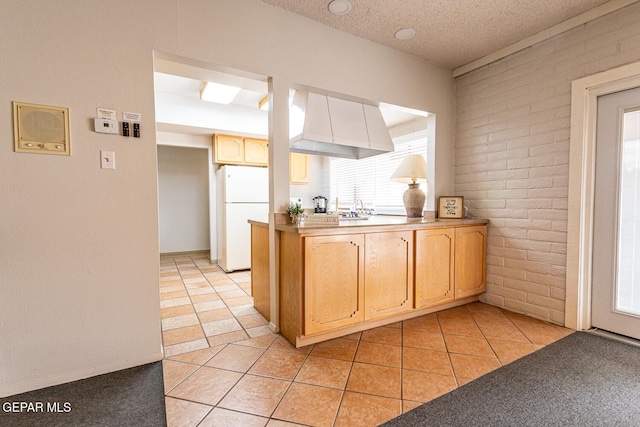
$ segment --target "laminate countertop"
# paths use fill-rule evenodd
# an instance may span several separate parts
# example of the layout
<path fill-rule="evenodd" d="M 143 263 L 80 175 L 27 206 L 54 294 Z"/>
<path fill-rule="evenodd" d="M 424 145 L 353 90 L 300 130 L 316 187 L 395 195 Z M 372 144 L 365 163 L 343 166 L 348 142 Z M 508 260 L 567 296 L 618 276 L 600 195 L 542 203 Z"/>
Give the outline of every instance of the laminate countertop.
<path fill-rule="evenodd" d="M 407 230 L 418 229 L 455 227 L 464 226 L 483 225 L 488 224 L 489 220 L 482 218 L 448 219 L 428 219 L 424 218 L 416 219 L 410 219 L 405 216 L 375 215 L 365 219 L 356 220 L 350 219 L 340 220 L 339 224 L 312 224 L 306 225 L 303 220 L 302 225 L 296 226 L 289 224 L 276 224 L 275 229 L 279 231 L 308 235 L 317 234 L 325 234 L 381 231 L 397 229 Z M 250 223 L 259 226 L 268 226 L 263 222 L 249 220 Z"/>

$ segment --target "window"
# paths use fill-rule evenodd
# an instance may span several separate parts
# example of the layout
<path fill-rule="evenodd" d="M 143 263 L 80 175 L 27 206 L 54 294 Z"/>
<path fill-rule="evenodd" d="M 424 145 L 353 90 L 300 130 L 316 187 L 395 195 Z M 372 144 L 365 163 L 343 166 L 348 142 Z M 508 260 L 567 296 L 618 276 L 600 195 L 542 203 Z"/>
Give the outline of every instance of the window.
<path fill-rule="evenodd" d="M 405 211 L 402 199 L 403 194 L 407 188 L 407 184 L 390 181 L 390 177 L 407 154 L 422 154 L 427 160 L 427 131 L 423 131 L 394 139 L 395 151 L 359 160 L 347 159 L 331 159 L 330 164 L 330 200 L 334 202 L 337 196 L 341 209 L 347 209 L 358 200 L 362 200 L 366 208 L 374 208 L 376 213 L 404 215 Z M 425 191 L 425 184 L 420 187 Z"/>
<path fill-rule="evenodd" d="M 640 269 L 637 261 L 640 255 L 640 111 L 624 112 L 622 138 L 620 181 L 620 191 L 618 228 L 618 261 L 617 288 L 615 309 L 633 315 L 640 315 Z"/>

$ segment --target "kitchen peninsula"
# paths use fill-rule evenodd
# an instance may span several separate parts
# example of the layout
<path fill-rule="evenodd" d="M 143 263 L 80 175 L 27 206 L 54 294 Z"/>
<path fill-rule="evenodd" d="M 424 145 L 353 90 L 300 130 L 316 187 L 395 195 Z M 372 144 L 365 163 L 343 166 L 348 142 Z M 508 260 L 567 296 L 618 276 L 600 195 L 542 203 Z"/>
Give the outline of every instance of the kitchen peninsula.
<path fill-rule="evenodd" d="M 280 331 L 287 339 L 298 347 L 330 339 L 475 301 L 485 291 L 487 220 L 479 219 L 446 220 L 428 219 L 411 219 L 395 216 L 372 216 L 366 220 L 345 220 L 336 225 L 300 225 L 278 224 L 274 227 L 280 233 L 279 258 Z M 265 280 L 252 276 L 255 295 L 264 295 Z M 267 232 L 266 224 L 252 221 L 252 236 Z M 252 244 L 252 251 L 257 257 L 261 250 Z M 264 240 L 264 236 L 253 240 L 257 243 Z M 255 261 L 264 263 L 264 255 Z M 256 300 L 256 307 L 262 305 L 261 301 Z"/>

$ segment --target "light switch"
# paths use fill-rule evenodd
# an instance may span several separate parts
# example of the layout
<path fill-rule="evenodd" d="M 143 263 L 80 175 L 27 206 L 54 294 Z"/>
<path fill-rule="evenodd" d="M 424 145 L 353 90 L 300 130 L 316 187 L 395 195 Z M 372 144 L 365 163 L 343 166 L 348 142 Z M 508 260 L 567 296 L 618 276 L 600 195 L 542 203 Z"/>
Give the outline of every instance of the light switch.
<path fill-rule="evenodd" d="M 104 169 L 115 169 L 115 152 L 109 151 L 102 151 L 100 152 L 101 156 L 101 168 Z"/>

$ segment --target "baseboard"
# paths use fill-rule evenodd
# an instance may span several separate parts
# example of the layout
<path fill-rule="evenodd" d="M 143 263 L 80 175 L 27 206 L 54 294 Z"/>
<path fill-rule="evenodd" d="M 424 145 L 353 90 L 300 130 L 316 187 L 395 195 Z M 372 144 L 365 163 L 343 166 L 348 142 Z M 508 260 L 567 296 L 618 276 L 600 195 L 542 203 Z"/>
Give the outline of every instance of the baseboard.
<path fill-rule="evenodd" d="M 270 322 L 268 325 L 269 329 L 274 333 L 279 333 L 280 331 L 278 327 L 274 323 Z"/>
<path fill-rule="evenodd" d="M 210 249 L 204 250 L 187 251 L 179 252 L 172 252 L 160 253 L 160 256 L 163 257 L 174 256 L 174 257 L 178 256 L 199 255 L 207 255 L 207 257 L 210 253 Z"/>
<path fill-rule="evenodd" d="M 0 387 L 0 398 L 7 397 L 52 386 L 63 384 L 96 376 L 159 361 L 163 359 L 163 355 L 161 351 L 156 353 L 133 359 L 129 359 L 117 362 L 112 364 L 63 373 L 14 384 L 11 384 Z"/>

